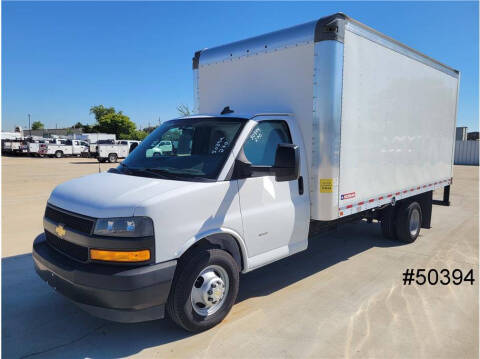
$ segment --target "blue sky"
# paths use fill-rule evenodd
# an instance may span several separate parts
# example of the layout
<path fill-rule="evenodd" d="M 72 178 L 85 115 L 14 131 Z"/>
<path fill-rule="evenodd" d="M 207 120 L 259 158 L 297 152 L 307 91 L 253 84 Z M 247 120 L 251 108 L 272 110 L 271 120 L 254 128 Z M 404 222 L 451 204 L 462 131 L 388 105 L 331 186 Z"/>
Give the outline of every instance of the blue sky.
<path fill-rule="evenodd" d="M 121 110 L 141 127 L 157 123 L 159 118 L 166 120 L 177 116 L 176 106 L 181 103 L 193 105 L 191 59 L 194 51 L 234 41 L 305 22 L 340 11 L 448 65 L 460 70 L 462 74 L 457 125 L 467 126 L 472 130 L 478 130 L 478 2 L 306 2 L 302 3 L 280 2 L 144 2 L 140 3 L 120 2 L 2 2 L 2 130 L 12 130 L 13 125 L 28 125 L 27 112 L 50 128 L 70 126 L 79 121 L 92 124 L 94 120 L 89 114 L 89 106 L 101 104 Z"/>

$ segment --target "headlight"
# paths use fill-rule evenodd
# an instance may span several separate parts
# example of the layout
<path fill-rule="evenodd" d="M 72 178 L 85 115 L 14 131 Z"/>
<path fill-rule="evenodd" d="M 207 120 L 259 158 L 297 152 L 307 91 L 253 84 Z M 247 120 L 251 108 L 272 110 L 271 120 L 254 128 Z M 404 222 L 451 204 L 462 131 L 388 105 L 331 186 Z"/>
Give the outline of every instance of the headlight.
<path fill-rule="evenodd" d="M 114 218 L 97 219 L 94 231 L 94 235 L 125 237 L 140 237 L 153 236 L 154 233 L 153 228 L 153 221 L 148 217 L 120 217 Z"/>

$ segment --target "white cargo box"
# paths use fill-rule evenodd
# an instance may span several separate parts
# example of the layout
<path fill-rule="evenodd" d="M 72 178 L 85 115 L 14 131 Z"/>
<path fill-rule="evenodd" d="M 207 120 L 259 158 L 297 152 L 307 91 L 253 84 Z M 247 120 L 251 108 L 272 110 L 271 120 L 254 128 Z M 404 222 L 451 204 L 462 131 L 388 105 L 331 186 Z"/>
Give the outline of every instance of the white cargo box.
<path fill-rule="evenodd" d="M 299 123 L 307 152 L 310 191 L 312 220 L 330 220 L 409 196 L 450 184 L 452 173 L 459 77 L 458 72 L 342 14 L 336 14 L 309 23 L 230 44 L 197 52 L 194 61 L 196 111 L 200 113 L 218 113 L 227 105 L 237 113 L 291 113 Z"/>

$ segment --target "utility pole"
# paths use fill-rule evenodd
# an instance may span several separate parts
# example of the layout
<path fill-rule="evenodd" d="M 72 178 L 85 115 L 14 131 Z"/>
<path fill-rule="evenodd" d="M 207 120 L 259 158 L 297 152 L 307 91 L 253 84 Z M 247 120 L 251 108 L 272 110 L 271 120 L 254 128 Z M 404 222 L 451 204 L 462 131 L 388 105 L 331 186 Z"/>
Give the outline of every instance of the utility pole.
<path fill-rule="evenodd" d="M 159 127 L 161 124 L 161 117 L 160 116 L 158 117 Z"/>
<path fill-rule="evenodd" d="M 29 123 L 28 128 L 29 126 L 29 134 L 31 137 L 31 116 L 32 115 L 28 114 L 28 119 Z"/>

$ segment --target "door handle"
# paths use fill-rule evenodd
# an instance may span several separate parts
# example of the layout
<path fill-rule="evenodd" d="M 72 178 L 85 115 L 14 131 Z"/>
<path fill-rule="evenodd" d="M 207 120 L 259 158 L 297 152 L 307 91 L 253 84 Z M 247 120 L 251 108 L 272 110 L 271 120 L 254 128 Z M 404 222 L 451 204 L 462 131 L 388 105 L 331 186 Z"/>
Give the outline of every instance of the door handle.
<path fill-rule="evenodd" d="M 303 195 L 304 191 L 304 187 L 303 178 L 301 175 L 298 179 L 298 187 L 299 195 Z"/>

